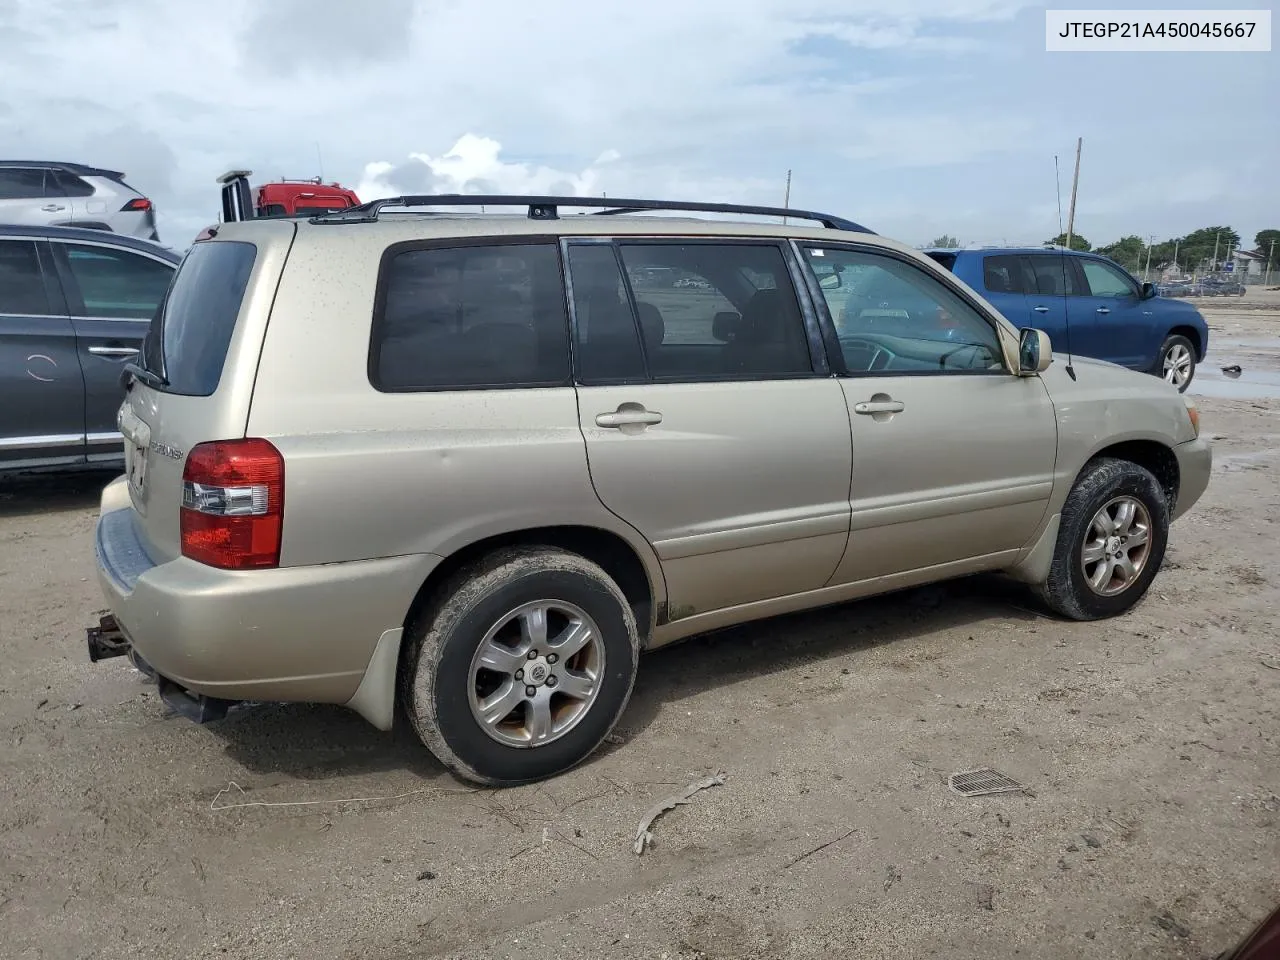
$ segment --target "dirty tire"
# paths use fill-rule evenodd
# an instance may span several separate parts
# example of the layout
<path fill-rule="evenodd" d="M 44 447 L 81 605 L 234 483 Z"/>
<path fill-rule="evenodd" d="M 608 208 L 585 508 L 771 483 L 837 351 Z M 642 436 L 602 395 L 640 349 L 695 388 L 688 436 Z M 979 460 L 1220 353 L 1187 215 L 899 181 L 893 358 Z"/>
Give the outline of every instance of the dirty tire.
<path fill-rule="evenodd" d="M 1177 334 L 1172 334 L 1165 339 L 1159 351 L 1156 363 L 1151 372 L 1156 376 L 1165 379 L 1164 373 L 1166 360 L 1172 351 L 1179 349 L 1184 349 L 1189 357 L 1189 368 L 1184 384 L 1172 384 L 1181 392 L 1185 392 L 1193 381 L 1197 370 L 1197 355 L 1196 348 L 1187 337 Z"/>
<path fill-rule="evenodd" d="M 633 687 L 639 651 L 639 635 L 633 611 L 615 582 L 597 565 L 576 554 L 552 547 L 518 547 L 503 549 L 456 573 L 408 625 L 406 636 L 407 651 L 400 670 L 400 699 L 413 729 L 432 754 L 459 777 L 485 786 L 510 786 L 544 779 L 568 770 L 589 757 L 609 733 L 625 708 Z M 508 746 L 491 738 L 473 716 L 468 698 L 472 658 L 488 630 L 512 609 L 540 600 L 563 600 L 578 606 L 598 624 L 605 651 L 605 664 L 598 693 L 580 722 L 559 738 L 537 748 Z"/>
<path fill-rule="evenodd" d="M 1150 471 L 1130 461 L 1101 457 L 1088 463 L 1078 477 L 1063 506 L 1055 553 L 1048 578 L 1036 590 L 1048 607 L 1062 616 L 1081 621 L 1101 619 L 1125 613 L 1142 599 L 1162 564 L 1168 540 L 1169 505 L 1162 487 Z M 1127 496 L 1140 500 L 1150 516 L 1150 549 L 1143 569 L 1131 585 L 1118 594 L 1106 597 L 1095 593 L 1087 583 L 1082 563 L 1082 552 L 1091 522 L 1099 510 L 1116 496 Z"/>

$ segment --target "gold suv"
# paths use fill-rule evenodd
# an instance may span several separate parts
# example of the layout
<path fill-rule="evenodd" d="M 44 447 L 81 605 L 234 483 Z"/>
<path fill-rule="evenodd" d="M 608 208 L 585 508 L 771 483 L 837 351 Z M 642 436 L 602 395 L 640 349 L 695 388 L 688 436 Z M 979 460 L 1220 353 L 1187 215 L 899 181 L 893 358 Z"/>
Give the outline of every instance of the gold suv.
<path fill-rule="evenodd" d="M 1053 611 L 1077 620 L 1117 615 L 1142 599 L 1162 563 L 1170 527 L 1206 490 L 1212 459 L 1194 408 L 1168 383 L 1103 362 L 1053 355 L 1042 331 L 1015 328 L 978 294 L 924 254 L 837 217 L 805 211 L 632 200 L 447 196 L 394 198 L 326 216 L 229 221 L 208 229 L 186 255 L 136 365 L 119 416 L 128 470 L 103 491 L 95 551 L 111 614 L 88 632 L 93 659 L 125 653 L 156 678 L 166 702 L 196 720 L 218 719 L 235 700 L 344 703 L 385 731 L 400 708 L 428 749 L 460 776 L 489 785 L 525 782 L 564 772 L 596 749 L 627 706 L 640 652 L 710 629 L 981 571 L 1006 571 L 1035 586 Z M 476 212 L 481 206 L 526 206 L 528 215 Z"/>

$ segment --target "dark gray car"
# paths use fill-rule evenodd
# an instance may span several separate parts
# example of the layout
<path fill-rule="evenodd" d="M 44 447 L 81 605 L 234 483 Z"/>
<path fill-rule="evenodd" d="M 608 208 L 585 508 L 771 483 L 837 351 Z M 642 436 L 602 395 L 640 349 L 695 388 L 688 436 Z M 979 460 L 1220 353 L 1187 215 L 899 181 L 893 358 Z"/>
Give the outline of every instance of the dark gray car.
<path fill-rule="evenodd" d="M 137 356 L 150 322 L 166 292 L 181 255 L 158 244 L 91 229 L 23 226 L 0 223 L 0 471 L 122 462 L 124 449 L 115 418 L 125 393 L 119 379 L 123 366 Z"/>

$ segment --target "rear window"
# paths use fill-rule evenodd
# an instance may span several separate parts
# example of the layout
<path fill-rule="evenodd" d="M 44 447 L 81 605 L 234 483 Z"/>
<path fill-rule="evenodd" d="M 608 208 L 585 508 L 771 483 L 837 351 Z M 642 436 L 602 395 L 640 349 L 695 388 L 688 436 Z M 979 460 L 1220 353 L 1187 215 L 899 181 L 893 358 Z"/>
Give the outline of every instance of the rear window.
<path fill-rule="evenodd" d="M 147 368 L 167 380 L 165 391 L 181 395 L 208 396 L 214 392 L 220 379 L 230 341 L 258 249 L 251 243 L 236 241 L 203 241 L 195 244 L 181 265 L 161 309 L 157 326 L 149 336 L 145 358 Z"/>
<path fill-rule="evenodd" d="M 371 383 L 379 390 L 393 392 L 470 388 L 554 386 L 570 383 L 568 323 L 557 245 L 545 241 L 508 244 L 404 250 L 385 259 L 373 327 L 369 370 Z"/>

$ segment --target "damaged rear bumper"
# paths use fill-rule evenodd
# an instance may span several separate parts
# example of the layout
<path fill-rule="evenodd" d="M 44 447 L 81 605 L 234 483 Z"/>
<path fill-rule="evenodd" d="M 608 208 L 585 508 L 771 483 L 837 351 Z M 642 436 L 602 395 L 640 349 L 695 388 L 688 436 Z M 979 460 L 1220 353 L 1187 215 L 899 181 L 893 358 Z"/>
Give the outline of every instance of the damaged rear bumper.
<path fill-rule="evenodd" d="M 114 616 L 106 615 L 99 618 L 99 624 L 86 628 L 86 642 L 90 661 L 94 662 L 126 655 L 137 669 L 156 683 L 161 700 L 176 713 L 200 724 L 222 720 L 234 706 L 240 705 L 243 701 L 229 700 L 197 693 L 158 673 L 136 650 Z"/>

